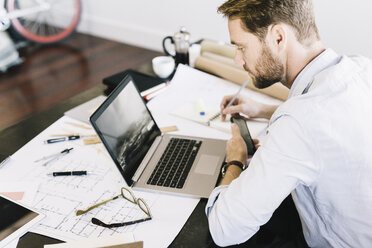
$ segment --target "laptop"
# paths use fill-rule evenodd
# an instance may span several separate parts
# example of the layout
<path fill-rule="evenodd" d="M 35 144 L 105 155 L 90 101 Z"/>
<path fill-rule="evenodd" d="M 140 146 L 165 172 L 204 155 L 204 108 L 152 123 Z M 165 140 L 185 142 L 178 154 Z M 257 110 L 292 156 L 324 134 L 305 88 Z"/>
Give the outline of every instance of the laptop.
<path fill-rule="evenodd" d="M 170 134 L 162 134 L 135 85 L 132 77 L 128 74 L 91 116 L 89 120 L 128 185 L 137 189 L 152 190 L 204 198 L 208 198 L 215 186 L 223 163 L 225 159 L 225 153 L 226 141 L 222 140 Z"/>

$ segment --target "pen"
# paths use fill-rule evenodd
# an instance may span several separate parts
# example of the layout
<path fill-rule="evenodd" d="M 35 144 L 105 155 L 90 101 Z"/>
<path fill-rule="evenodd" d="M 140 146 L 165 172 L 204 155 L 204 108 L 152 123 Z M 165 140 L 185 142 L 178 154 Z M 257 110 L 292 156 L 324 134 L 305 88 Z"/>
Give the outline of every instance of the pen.
<path fill-rule="evenodd" d="M 225 107 L 226 108 L 232 105 L 237 98 L 243 88 L 245 88 L 248 83 L 251 79 L 249 77 L 241 86 L 237 92 L 234 96 Z M 221 115 L 223 114 L 220 112 L 210 118 L 210 120 L 214 120 L 215 119 Z"/>
<path fill-rule="evenodd" d="M 53 172 L 46 175 L 51 175 L 55 177 L 58 176 L 76 176 L 87 175 L 88 172 L 86 171 L 67 171 L 63 172 Z"/>
<path fill-rule="evenodd" d="M 49 160 L 42 165 L 45 166 L 52 162 L 53 161 L 69 153 L 73 148 L 68 148 L 64 150 L 55 154 L 50 155 L 37 160 L 34 162 L 38 162 L 46 159 L 51 159 Z"/>
<path fill-rule="evenodd" d="M 70 140 L 76 140 L 81 138 L 81 136 L 79 135 L 73 135 L 64 137 L 49 139 L 44 141 L 45 144 L 50 144 L 54 143 L 59 142 Z"/>
<path fill-rule="evenodd" d="M 234 102 L 240 93 L 242 89 L 246 87 L 246 86 L 250 80 L 250 78 L 246 80 L 241 86 L 237 92 L 234 96 L 229 102 L 226 106 L 225 108 L 231 106 Z"/>
<path fill-rule="evenodd" d="M 144 99 L 148 101 L 154 97 L 158 95 L 167 89 L 166 87 L 162 87 L 162 88 L 145 96 L 144 95 Z"/>

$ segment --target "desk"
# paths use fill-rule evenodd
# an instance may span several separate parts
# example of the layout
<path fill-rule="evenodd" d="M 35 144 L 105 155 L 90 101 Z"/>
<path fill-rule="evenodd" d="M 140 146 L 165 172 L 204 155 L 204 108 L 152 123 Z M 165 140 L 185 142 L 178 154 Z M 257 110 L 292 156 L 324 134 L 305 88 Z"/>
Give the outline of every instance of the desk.
<path fill-rule="evenodd" d="M 100 85 L 75 96 L 48 109 L 32 116 L 0 132 L 0 151 L 6 155 L 9 155 L 14 153 L 29 141 L 57 120 L 68 110 L 93 98 L 102 94 L 105 89 L 105 85 Z M 206 205 L 207 199 L 201 199 L 189 218 L 177 236 L 171 244 L 170 247 L 216 247 L 209 233 L 208 222 L 204 210 Z M 17 247 L 25 247 L 30 248 L 37 247 L 41 247 L 45 244 L 59 243 L 61 241 L 47 237 L 32 233 L 28 233 L 20 239 Z M 151 71 L 148 64 L 137 70 L 145 73 Z M 250 244 L 254 238 L 238 247 L 257 247 Z"/>
<path fill-rule="evenodd" d="M 6 155 L 11 155 L 33 138 L 61 117 L 68 110 L 97 96 L 103 94 L 103 92 L 106 87 L 103 85 L 99 85 L 45 110 L 30 117 L 12 126 L 5 129 L 0 132 L 0 151 Z M 206 199 L 202 199 L 198 204 L 179 234 L 170 246 L 171 247 L 209 247 L 214 245 L 208 229 L 208 223 L 204 211 L 206 203 Z M 17 247 L 25 247 L 29 248 L 36 247 L 43 247 L 43 244 L 59 243 L 60 241 L 47 237 L 32 233 L 27 233 L 20 240 Z M 149 65 L 142 66 L 138 70 L 142 72 L 149 72 Z"/>

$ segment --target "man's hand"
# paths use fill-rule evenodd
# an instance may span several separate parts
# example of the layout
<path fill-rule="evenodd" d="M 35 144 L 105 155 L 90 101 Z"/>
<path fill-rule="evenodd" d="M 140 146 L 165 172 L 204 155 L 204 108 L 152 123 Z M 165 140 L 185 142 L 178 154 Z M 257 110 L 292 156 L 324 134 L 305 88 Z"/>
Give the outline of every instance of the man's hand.
<path fill-rule="evenodd" d="M 228 95 L 230 96 L 225 96 L 221 102 L 220 107 L 222 115 L 222 120 L 225 120 L 227 114 L 235 115 L 239 115 L 240 112 L 246 115 L 250 118 L 263 118 L 270 119 L 272 115 L 278 106 L 274 105 L 269 105 L 263 104 L 248 98 L 237 97 L 233 104 L 228 107 L 226 107 L 230 101 L 235 95 Z M 243 118 L 246 119 L 248 118 Z"/>
<path fill-rule="evenodd" d="M 226 153 L 226 160 L 229 161 L 237 160 L 245 164 L 247 159 L 247 150 L 246 145 L 242 137 L 241 137 L 239 128 L 234 122 L 231 126 L 232 130 L 232 138 L 227 142 Z M 233 164 L 226 169 L 225 175 L 220 182 L 219 185 L 229 185 L 232 181 L 238 177 L 242 171 L 240 167 Z"/>
<path fill-rule="evenodd" d="M 232 133 L 232 138 L 227 142 L 226 153 L 226 160 L 229 161 L 236 160 L 241 162 L 245 165 L 247 158 L 247 150 L 246 145 L 240 133 L 239 127 L 234 123 L 231 125 Z"/>
<path fill-rule="evenodd" d="M 227 162 L 235 160 L 242 162 L 244 164 L 246 163 L 248 155 L 247 154 L 247 150 L 246 145 L 240 133 L 239 127 L 234 122 L 231 126 L 232 130 L 232 138 L 227 142 L 226 153 L 226 158 Z M 219 185 L 229 185 L 232 181 L 238 177 L 242 171 L 240 167 L 235 165 L 230 165 L 227 169 L 225 175 L 220 182 Z M 253 138 L 253 140 L 257 150 L 259 146 L 259 140 Z"/>

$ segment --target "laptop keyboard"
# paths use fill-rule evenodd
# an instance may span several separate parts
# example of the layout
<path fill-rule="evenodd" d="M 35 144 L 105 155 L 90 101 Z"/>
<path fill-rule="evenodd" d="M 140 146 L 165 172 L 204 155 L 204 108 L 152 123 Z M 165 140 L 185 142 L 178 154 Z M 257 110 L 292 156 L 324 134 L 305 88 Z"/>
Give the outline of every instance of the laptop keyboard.
<path fill-rule="evenodd" d="M 198 151 L 202 143 L 202 141 L 193 140 L 187 139 L 171 138 L 162 156 L 153 171 L 147 183 L 147 184 L 174 188 L 182 188 L 187 178 L 188 173 L 189 173 Z"/>

